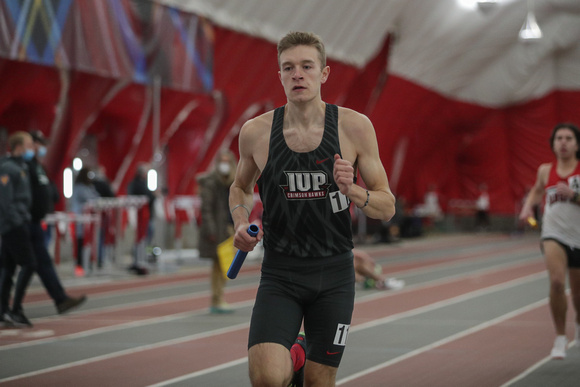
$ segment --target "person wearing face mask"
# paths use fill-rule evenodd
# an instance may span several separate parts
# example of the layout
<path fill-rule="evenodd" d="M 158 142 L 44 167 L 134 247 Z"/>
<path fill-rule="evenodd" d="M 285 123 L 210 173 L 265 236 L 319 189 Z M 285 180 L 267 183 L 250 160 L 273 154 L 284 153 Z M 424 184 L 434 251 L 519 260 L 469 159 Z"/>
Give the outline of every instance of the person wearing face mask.
<path fill-rule="evenodd" d="M 16 266 L 20 266 L 22 270 L 35 271 L 35 257 L 30 241 L 29 225 L 31 220 L 30 207 L 32 200 L 27 162 L 34 158 L 34 146 L 32 137 L 27 132 L 17 131 L 8 137 L 9 156 L 0 160 L 0 233 L 2 237 L 0 253 L 0 327 L 24 327 L 32 325 L 21 308 L 10 309 L 9 305 Z M 23 283 L 18 286 L 28 286 Z M 16 291 L 24 291 L 17 288 Z"/>
<path fill-rule="evenodd" d="M 30 207 L 31 219 L 29 226 L 30 240 L 36 261 L 36 271 L 43 285 L 52 299 L 59 314 L 65 313 L 80 305 L 86 301 L 86 296 L 74 297 L 67 295 L 60 281 L 46 246 L 44 231 L 41 223 L 43 218 L 51 211 L 53 198 L 51 182 L 39 160 L 46 155 L 48 142 L 42 132 L 38 131 L 30 132 L 34 145 L 35 155 L 31 160 L 27 161 L 32 198 L 32 202 Z M 34 273 L 29 266 L 20 270 L 16 283 L 13 304 L 13 310 L 22 310 L 22 304 L 26 290 Z"/>
<path fill-rule="evenodd" d="M 197 179 L 201 201 L 201 222 L 199 244 L 200 257 L 213 260 L 211 275 L 211 298 L 210 313 L 217 314 L 229 313 L 233 312 L 224 299 L 225 278 L 220 267 L 217 251 L 218 245 L 233 235 L 233 222 L 229 210 L 229 189 L 234 179 L 237 164 L 235 156 L 229 149 L 222 149 L 217 155 L 213 170 L 207 173 L 200 175 Z"/>

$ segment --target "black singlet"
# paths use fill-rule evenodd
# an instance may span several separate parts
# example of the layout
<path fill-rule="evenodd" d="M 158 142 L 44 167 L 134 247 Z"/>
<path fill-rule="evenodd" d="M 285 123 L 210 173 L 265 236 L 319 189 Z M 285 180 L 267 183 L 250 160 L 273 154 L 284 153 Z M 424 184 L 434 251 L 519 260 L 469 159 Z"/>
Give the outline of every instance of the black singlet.
<path fill-rule="evenodd" d="M 320 144 L 314 151 L 301 153 L 292 151 L 287 145 L 283 133 L 284 107 L 275 108 L 271 132 L 267 163 L 258 181 L 259 190 L 264 209 L 263 215 L 264 249 L 298 257 L 325 257 L 343 253 L 353 249 L 350 210 L 350 201 L 346 196 L 341 194 L 333 178 L 334 154 L 341 154 L 338 132 L 338 109 L 336 105 L 326 104 L 324 134 Z"/>

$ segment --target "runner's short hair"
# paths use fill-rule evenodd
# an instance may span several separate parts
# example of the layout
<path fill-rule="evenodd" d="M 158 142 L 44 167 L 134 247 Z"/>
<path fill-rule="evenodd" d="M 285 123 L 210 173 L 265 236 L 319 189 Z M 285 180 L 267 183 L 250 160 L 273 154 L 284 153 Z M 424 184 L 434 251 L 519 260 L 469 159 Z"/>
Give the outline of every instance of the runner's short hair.
<path fill-rule="evenodd" d="M 326 65 L 326 56 L 324 43 L 319 36 L 311 32 L 291 31 L 281 38 L 277 46 L 278 54 L 278 64 L 280 67 L 280 56 L 284 51 L 294 47 L 302 45 L 316 48 L 318 52 L 322 70 Z"/>

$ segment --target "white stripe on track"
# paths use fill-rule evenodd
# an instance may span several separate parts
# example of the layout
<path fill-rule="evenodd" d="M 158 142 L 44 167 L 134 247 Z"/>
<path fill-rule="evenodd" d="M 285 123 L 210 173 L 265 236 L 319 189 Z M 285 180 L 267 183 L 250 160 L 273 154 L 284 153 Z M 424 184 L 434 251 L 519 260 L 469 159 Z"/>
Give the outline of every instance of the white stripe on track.
<path fill-rule="evenodd" d="M 22 374 L 2 379 L 0 379 L 0 383 L 31 377 L 47 373 L 92 363 L 103 360 L 106 360 L 125 355 L 136 353 L 142 351 L 154 349 L 176 344 L 180 344 L 185 342 L 231 332 L 249 327 L 249 322 L 241 324 L 238 324 L 230 327 L 218 329 L 213 331 L 200 333 L 186 336 L 153 344 L 145 345 L 104 355 L 94 357 L 78 361 L 68 363 Z"/>
<path fill-rule="evenodd" d="M 547 275 L 542 272 L 480 290 L 472 292 L 426 306 L 373 321 L 365 324 L 361 324 L 351 327 L 351 331 L 356 331 L 366 329 L 431 310 L 439 307 L 443 307 L 496 291 L 501 290 L 535 280 Z M 527 311 L 543 305 L 548 301 L 544 299 L 474 327 L 408 353 L 390 361 L 393 364 L 449 342 L 478 331 Z M 183 381 L 238 365 L 248 361 L 246 357 L 230 362 L 190 374 L 185 375 L 156 384 L 148 387 L 160 387 Z M 337 382 L 337 385 L 344 383 L 356 378 L 378 370 L 392 364 L 382 364 L 352 375 Z"/>
<path fill-rule="evenodd" d="M 10 349 L 48 343 L 60 340 L 77 338 L 134 327 L 176 320 L 185 317 L 205 313 L 205 310 L 200 310 L 196 312 L 186 312 L 131 322 L 112 325 L 76 333 L 54 337 L 50 337 L 2 346 L 0 346 L 0 352 Z M 530 265 L 530 262 L 515 262 L 502 264 L 489 268 L 484 268 L 471 272 L 467 275 L 462 273 L 418 284 L 405 287 L 403 290 L 395 292 L 378 292 L 357 298 L 357 303 L 369 302 L 381 298 L 394 296 L 403 292 L 431 287 L 447 283 L 452 280 L 460 278 L 468 278 L 472 277 L 504 270 L 507 268 Z M 204 291 L 192 294 L 162 297 L 157 299 L 134 302 L 130 303 L 130 308 L 135 308 L 149 306 L 153 306 L 161 302 L 166 302 L 187 301 L 204 297 L 209 295 L 209 291 Z M 75 311 L 75 315 L 78 316 L 93 314 L 97 312 L 108 312 L 118 310 L 126 310 L 128 306 L 127 303 L 113 306 L 91 309 L 87 310 Z M 246 284 L 228 288 L 229 291 L 236 290 L 245 290 L 254 288 L 258 285 L 252 284 Z M 250 300 L 232 304 L 231 307 L 240 308 L 251 305 L 255 300 Z M 60 316 L 50 316 L 52 317 L 39 318 L 32 320 L 35 322 L 52 321 L 57 318 L 63 318 Z"/>
<path fill-rule="evenodd" d="M 230 332 L 248 327 L 249 322 L 213 331 L 196 334 L 152 344 L 145 345 L 129 349 L 43 369 L 9 377 L 4 379 L 0 379 L 0 383 L 16 380 L 96 362 L 138 352 L 157 348 Z M 483 295 L 512 287 L 544 277 L 547 273 L 543 272 L 526 276 L 521 278 L 468 293 L 418 308 L 366 323 L 357 325 L 350 329 L 356 331 L 373 327 L 391 322 L 400 319 L 460 302 Z M 352 380 L 354 375 L 361 376 L 410 357 L 468 334 L 473 333 L 475 327 L 406 354 L 381 365 L 370 368 L 362 373 L 358 373 L 339 382 L 343 383 Z M 107 327 L 49 339 L 43 339 L 30 342 L 32 344 L 88 336 L 92 334 L 120 329 L 118 324 L 114 327 Z M 178 314 L 123 324 L 119 325 L 125 327 L 132 327 L 173 320 L 189 315 L 200 313 L 185 312 Z M 534 306 L 543 300 L 505 315 L 510 317 L 500 317 L 477 326 L 487 327 L 496 322 L 509 318 L 517 312 L 528 308 L 533 309 Z M 248 361 L 246 357 L 230 362 L 226 368 L 224 364 L 213 367 L 223 369 Z M 0 348 L 5 350 L 7 347 L 22 346 L 27 343 L 21 343 Z M 252 304 L 253 300 L 231 305 Z M 211 371 L 203 370 L 202 375 Z"/>
<path fill-rule="evenodd" d="M 514 287 L 525 283 L 534 281 L 547 276 L 547 273 L 545 272 L 533 274 L 520 278 L 467 293 L 440 301 L 432 303 L 428 305 L 392 315 L 387 317 L 370 321 L 351 328 L 349 332 L 373 327 L 387 323 L 396 320 L 412 316 L 444 307 L 498 291 Z"/>
<path fill-rule="evenodd" d="M 548 298 L 543 299 L 483 323 L 430 344 L 409 352 L 403 355 L 364 370 L 337 381 L 336 386 L 341 385 L 361 377 L 372 373 L 412 357 L 428 351 L 432 349 L 485 329 L 504 321 L 547 304 Z"/>
<path fill-rule="evenodd" d="M 219 371 L 245 363 L 248 361 L 248 357 L 244 357 L 239 359 L 226 363 L 199 371 L 171 379 L 167 380 L 163 382 L 148 386 L 149 387 L 160 387 L 170 385 L 174 383 L 181 382 L 193 378 L 205 375 L 210 373 Z"/>
<path fill-rule="evenodd" d="M 463 280 L 471 278 L 515 268 L 528 266 L 536 263 L 534 262 L 523 261 L 525 262 L 517 262 L 505 263 L 472 271 L 468 273 L 459 273 L 428 281 L 406 286 L 403 289 L 395 291 L 379 291 L 363 296 L 357 297 L 357 303 L 361 302 L 365 302 L 381 298 L 394 296 L 395 295 L 414 290 L 423 289 L 440 285 L 444 285 L 455 280 Z M 543 267 L 537 274 L 542 274 L 547 275 Z M 397 278 L 404 278 L 404 276 L 397 276 Z"/>
<path fill-rule="evenodd" d="M 502 385 L 501 387 L 507 387 L 531 374 L 534 371 L 551 360 L 551 356 L 547 356 L 530 367 L 520 374 Z M 572 340 L 574 341 L 569 342 L 567 347 L 568 349 L 576 345 L 576 340 Z M 567 296 L 571 295 L 570 294 L 570 288 L 566 292 Z"/>
<path fill-rule="evenodd" d="M 98 300 L 113 297 L 118 297 L 129 296 L 142 293 L 145 289 L 148 292 L 154 293 L 160 290 L 168 290 L 183 287 L 188 284 L 179 283 L 168 286 L 165 284 L 162 286 L 142 287 L 125 289 L 116 289 L 99 292 L 92 295 L 88 292 L 87 296 L 92 300 Z M 174 298 L 187 297 L 198 298 L 210 295 L 210 291 L 206 290 L 201 290 L 182 295 L 168 296 L 164 298 L 132 302 L 128 305 L 138 305 L 136 306 L 146 305 L 153 303 L 157 300 L 164 300 Z M 105 307 L 101 308 L 75 311 L 75 314 L 85 314 L 90 313 L 96 310 L 100 311 L 105 310 L 125 309 L 127 304 L 122 304 L 111 307 Z M 228 286 L 227 290 L 230 292 L 232 290 L 244 290 L 257 286 L 254 284 L 241 284 L 243 285 Z M 52 300 L 46 299 L 47 300 L 42 300 L 27 302 L 26 305 L 37 306 L 52 305 Z M 62 316 L 53 316 L 35 319 L 35 321 L 40 321 L 43 319 L 49 319 Z"/>
<path fill-rule="evenodd" d="M 551 356 L 547 356 L 532 366 L 519 375 L 510 380 L 502 385 L 501 387 L 507 387 L 524 378 L 543 365 L 552 360 Z M 572 340 L 568 345 L 568 349 L 575 346 L 576 344 L 576 340 Z"/>
<path fill-rule="evenodd" d="M 68 334 L 60 336 L 41 339 L 1 346 L 0 347 L 0 351 L 16 348 L 20 348 L 34 345 L 43 344 L 63 340 L 67 340 L 81 338 L 103 333 L 111 332 L 124 329 L 137 327 L 159 323 L 173 321 L 186 317 L 207 313 L 206 309 L 200 309 L 202 310 L 184 312 L 163 316 L 117 324 L 88 330 L 76 333 Z M 254 300 L 250 300 L 236 303 L 231 303 L 230 307 L 235 308 L 241 308 L 251 306 L 254 302 Z M 207 335 L 211 336 L 212 334 Z"/>
<path fill-rule="evenodd" d="M 551 360 L 551 356 L 548 356 L 538 362 L 531 367 L 526 370 L 522 373 L 504 384 L 500 387 L 504 387 L 509 386 L 514 383 L 522 379 Z"/>

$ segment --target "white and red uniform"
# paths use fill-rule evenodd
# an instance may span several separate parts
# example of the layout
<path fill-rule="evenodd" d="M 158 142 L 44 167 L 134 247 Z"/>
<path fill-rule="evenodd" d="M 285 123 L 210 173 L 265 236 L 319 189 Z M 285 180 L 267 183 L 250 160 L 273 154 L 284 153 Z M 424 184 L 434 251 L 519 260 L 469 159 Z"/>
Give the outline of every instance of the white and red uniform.
<path fill-rule="evenodd" d="M 565 198 L 556 193 L 556 186 L 558 182 L 563 182 L 576 192 L 580 192 L 580 162 L 572 173 L 564 177 L 559 177 L 556 171 L 555 163 L 553 163 L 549 173 L 548 181 L 545 187 L 546 195 L 541 237 L 543 239 L 554 239 L 574 249 L 580 248 L 580 205 L 572 202 L 570 198 Z"/>

